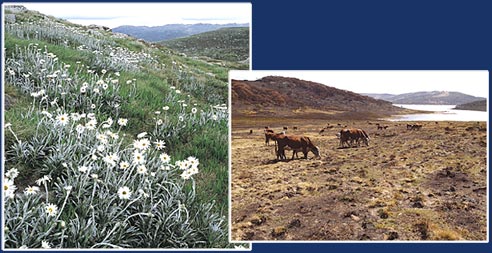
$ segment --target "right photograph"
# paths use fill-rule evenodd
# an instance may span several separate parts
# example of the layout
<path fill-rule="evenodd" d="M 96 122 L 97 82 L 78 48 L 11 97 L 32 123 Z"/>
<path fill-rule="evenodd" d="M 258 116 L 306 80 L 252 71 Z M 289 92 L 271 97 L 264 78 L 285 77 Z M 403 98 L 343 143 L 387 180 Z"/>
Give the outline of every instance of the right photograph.
<path fill-rule="evenodd" d="M 231 117 L 230 178 L 230 240 L 235 241 L 310 241 L 314 242 L 325 241 L 437 241 L 486 241 L 488 236 L 488 142 L 488 71 L 233 71 L 229 71 Z"/>

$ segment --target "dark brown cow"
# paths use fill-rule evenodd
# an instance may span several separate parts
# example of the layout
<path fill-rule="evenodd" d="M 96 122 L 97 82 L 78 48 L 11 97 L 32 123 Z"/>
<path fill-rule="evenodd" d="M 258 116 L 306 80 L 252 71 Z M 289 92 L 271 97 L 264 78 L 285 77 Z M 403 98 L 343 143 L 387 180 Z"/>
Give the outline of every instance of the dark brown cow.
<path fill-rule="evenodd" d="M 418 130 L 422 128 L 422 125 L 420 124 L 412 124 L 414 125 L 410 124 L 407 124 L 407 130 Z"/>
<path fill-rule="evenodd" d="M 266 138 L 273 140 L 275 143 L 275 151 L 276 159 L 278 160 L 283 159 L 281 160 L 286 159 L 285 153 L 284 152 L 280 153 L 278 150 L 277 144 L 277 140 L 280 138 L 283 138 L 284 134 L 283 132 L 281 133 L 273 133 L 273 131 L 271 132 L 265 133 Z"/>
<path fill-rule="evenodd" d="M 303 152 L 305 159 L 307 159 L 308 152 L 311 151 L 316 157 L 320 157 L 319 148 L 313 144 L 309 137 L 304 136 L 290 135 L 276 135 L 272 137 L 277 141 L 278 149 L 277 156 L 283 159 L 286 159 L 285 154 L 285 148 L 286 150 L 288 145 L 293 151 L 292 159 L 294 159 L 294 155 L 299 151 Z"/>
<path fill-rule="evenodd" d="M 294 125 L 293 130 L 298 130 L 298 128 L 299 127 L 295 126 Z"/>
<path fill-rule="evenodd" d="M 271 138 L 270 139 L 271 134 L 274 134 L 274 131 L 270 129 L 266 129 L 264 130 L 265 136 L 265 145 L 269 146 L 267 145 L 269 145 L 269 141 Z"/>
<path fill-rule="evenodd" d="M 253 134 L 253 130 L 251 129 L 250 128 L 249 134 Z"/>
<path fill-rule="evenodd" d="M 344 143 L 346 143 L 348 147 L 354 146 L 353 145 L 354 140 L 357 144 L 357 146 L 360 146 L 360 142 L 361 140 L 367 145 L 365 146 L 369 146 L 369 139 L 370 139 L 368 135 L 364 130 L 351 128 L 352 129 L 342 129 L 339 134 L 340 142 L 339 146 L 344 147 Z M 350 145 L 349 143 L 350 140 Z"/>

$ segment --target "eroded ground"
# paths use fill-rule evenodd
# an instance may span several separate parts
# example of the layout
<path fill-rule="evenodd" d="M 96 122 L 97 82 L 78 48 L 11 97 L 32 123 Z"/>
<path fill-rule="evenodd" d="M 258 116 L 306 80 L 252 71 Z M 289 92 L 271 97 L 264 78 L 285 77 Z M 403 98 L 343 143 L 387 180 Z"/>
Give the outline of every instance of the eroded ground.
<path fill-rule="evenodd" d="M 406 122 L 349 121 L 329 122 L 332 127 L 320 135 L 319 130 L 327 125 L 327 121 L 304 121 L 291 124 L 270 122 L 270 127 L 279 133 L 284 125 L 289 127 L 288 134 L 302 134 L 310 137 L 320 148 L 322 157 L 316 160 L 311 152 L 308 160 L 298 159 L 290 160 L 291 151 L 287 151 L 288 161 L 276 161 L 272 146 L 265 146 L 263 131 L 264 122 L 232 126 L 232 240 L 482 240 L 486 240 L 486 180 L 487 176 L 486 155 L 486 122 L 424 122 L 422 130 L 406 130 Z M 344 125 L 365 129 L 371 138 L 369 147 L 339 149 L 336 134 Z M 376 123 L 389 126 L 387 130 L 377 130 Z M 296 125 L 298 130 L 289 130 Z"/>

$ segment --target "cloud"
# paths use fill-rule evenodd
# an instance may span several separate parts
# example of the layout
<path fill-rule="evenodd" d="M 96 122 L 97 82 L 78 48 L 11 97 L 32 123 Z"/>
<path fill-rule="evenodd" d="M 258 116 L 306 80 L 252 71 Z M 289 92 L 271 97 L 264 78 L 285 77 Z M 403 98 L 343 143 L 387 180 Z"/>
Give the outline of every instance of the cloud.
<path fill-rule="evenodd" d="M 230 23 L 251 23 L 251 3 L 18 3 L 31 10 L 35 10 L 45 14 L 65 19 L 72 22 L 84 25 L 88 23 L 108 26 L 113 28 L 122 25 L 157 26 L 176 23 L 190 24 L 207 22 L 219 24 Z"/>

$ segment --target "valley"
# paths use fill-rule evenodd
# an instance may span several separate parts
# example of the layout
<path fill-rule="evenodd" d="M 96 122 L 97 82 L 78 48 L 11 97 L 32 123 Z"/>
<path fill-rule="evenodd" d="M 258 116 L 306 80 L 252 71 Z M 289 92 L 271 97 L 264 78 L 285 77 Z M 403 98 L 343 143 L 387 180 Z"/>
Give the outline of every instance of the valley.
<path fill-rule="evenodd" d="M 353 241 L 368 240 L 375 241 L 398 240 L 410 241 L 433 240 L 465 240 L 469 241 L 486 240 L 487 182 L 487 134 L 485 122 L 419 122 L 424 125 L 421 130 L 408 130 L 405 124 L 414 122 L 394 122 L 370 120 L 322 120 L 316 119 L 232 117 L 232 170 L 231 186 L 232 198 L 232 239 L 244 241 L 304 240 L 309 241 Z M 284 126 L 288 128 L 287 134 L 308 136 L 320 150 L 321 158 L 316 158 L 309 152 L 307 160 L 301 158 L 290 160 L 292 153 L 287 151 L 287 160 L 277 161 L 273 144 L 266 146 L 263 130 L 266 125 L 276 132 L 282 131 Z M 336 135 L 344 126 L 365 129 L 371 138 L 368 146 L 340 148 Z M 379 131 L 376 124 L 389 127 Z M 320 129 L 331 125 L 320 134 Z"/>

